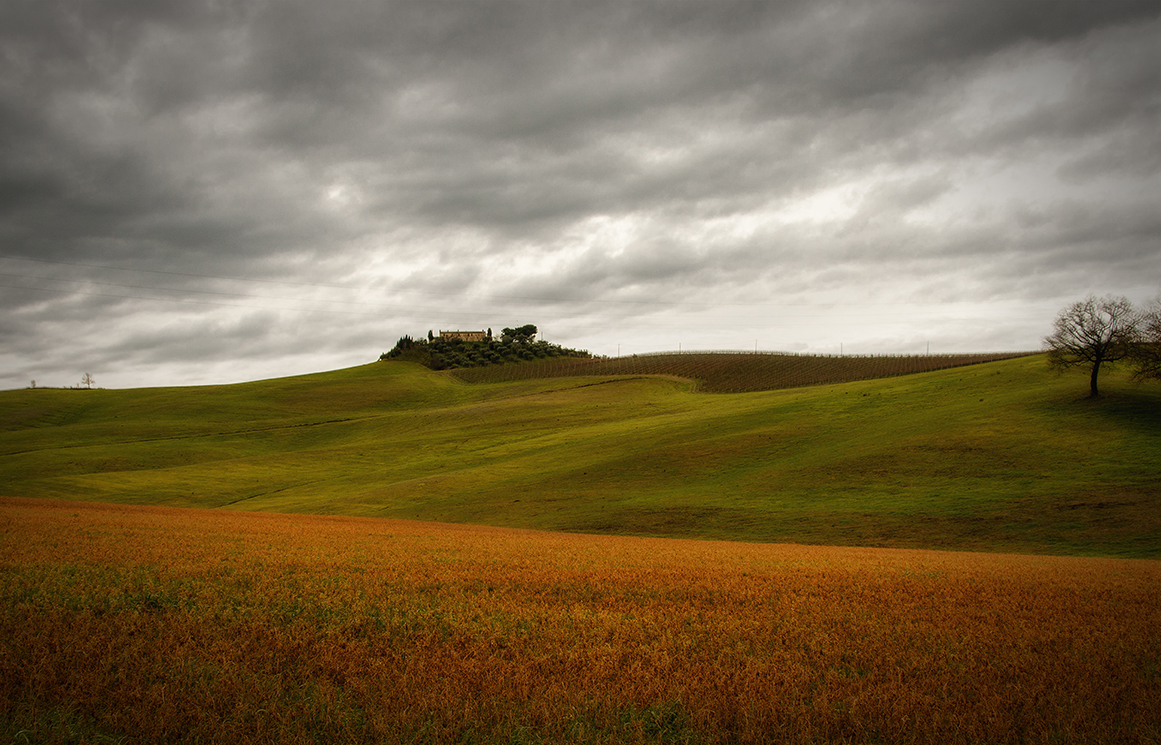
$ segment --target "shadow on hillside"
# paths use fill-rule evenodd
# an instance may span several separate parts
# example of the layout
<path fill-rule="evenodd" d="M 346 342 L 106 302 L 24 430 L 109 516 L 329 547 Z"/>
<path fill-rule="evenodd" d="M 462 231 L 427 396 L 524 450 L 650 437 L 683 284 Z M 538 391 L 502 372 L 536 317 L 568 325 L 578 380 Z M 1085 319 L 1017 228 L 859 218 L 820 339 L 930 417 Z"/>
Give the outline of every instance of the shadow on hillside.
<path fill-rule="evenodd" d="M 881 548 L 1154 558 L 1158 556 L 1157 530 L 1161 525 L 1157 488 L 1115 489 L 1112 493 L 1079 491 L 1055 500 L 1017 500 L 994 511 L 968 515 L 912 514 L 888 515 L 864 512 L 775 512 L 715 507 L 625 508 L 602 520 L 579 521 L 556 529 L 577 533 L 756 542 Z"/>
<path fill-rule="evenodd" d="M 1072 398 L 1067 403 L 1067 410 L 1114 422 L 1119 426 L 1127 427 L 1137 431 L 1161 434 L 1161 387 L 1147 384 L 1125 384 L 1114 389 L 1105 391 L 1095 399 L 1087 396 Z"/>

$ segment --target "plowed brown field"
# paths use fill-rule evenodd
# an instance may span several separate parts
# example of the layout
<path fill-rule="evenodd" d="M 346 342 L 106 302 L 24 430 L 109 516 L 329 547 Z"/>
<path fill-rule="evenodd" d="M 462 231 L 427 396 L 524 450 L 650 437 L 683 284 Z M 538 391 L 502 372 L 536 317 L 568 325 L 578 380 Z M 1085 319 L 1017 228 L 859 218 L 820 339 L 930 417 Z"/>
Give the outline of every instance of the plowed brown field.
<path fill-rule="evenodd" d="M 0 500 L 0 735 L 7 741 L 285 743 L 316 742 L 904 742 L 939 743 L 1158 742 L 1161 730 L 1161 562 L 600 537 L 369 519 L 296 516 L 5 499 Z"/>

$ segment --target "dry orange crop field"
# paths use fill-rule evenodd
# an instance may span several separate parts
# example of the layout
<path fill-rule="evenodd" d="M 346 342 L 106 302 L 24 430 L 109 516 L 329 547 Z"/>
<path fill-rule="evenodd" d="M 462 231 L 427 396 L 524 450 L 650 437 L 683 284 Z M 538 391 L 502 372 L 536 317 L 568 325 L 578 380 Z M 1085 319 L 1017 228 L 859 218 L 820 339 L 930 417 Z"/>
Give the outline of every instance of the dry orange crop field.
<path fill-rule="evenodd" d="M 1160 562 L 599 537 L 368 519 L 295 516 L 0 499 L 0 736 L 7 742 L 397 743 L 688 742 L 1144 743 L 1161 741 L 1161 566 Z"/>

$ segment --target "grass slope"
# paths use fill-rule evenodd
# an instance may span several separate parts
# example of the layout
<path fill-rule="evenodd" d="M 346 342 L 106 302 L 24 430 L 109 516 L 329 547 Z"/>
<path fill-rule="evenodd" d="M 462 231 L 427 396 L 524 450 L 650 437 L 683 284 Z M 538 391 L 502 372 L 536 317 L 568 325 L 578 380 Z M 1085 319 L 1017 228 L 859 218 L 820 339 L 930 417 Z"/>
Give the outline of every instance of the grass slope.
<path fill-rule="evenodd" d="M 23 390 L 0 393 L 0 494 L 43 498 L 436 520 L 569 531 L 858 545 L 1158 557 L 1161 544 L 1161 391 L 1105 375 L 1102 400 L 1086 401 L 1084 376 L 1054 376 L 1038 356 L 904 377 L 780 391 L 725 395 L 693 394 L 687 382 L 653 377 L 567 378 L 471 385 L 409 363 L 383 362 L 329 373 L 228 386 L 108 391 Z"/>

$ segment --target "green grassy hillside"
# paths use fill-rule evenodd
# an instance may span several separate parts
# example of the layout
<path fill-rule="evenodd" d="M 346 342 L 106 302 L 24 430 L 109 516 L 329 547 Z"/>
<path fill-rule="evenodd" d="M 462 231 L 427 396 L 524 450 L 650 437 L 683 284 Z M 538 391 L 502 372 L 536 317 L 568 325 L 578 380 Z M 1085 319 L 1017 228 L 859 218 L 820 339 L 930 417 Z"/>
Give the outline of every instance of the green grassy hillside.
<path fill-rule="evenodd" d="M 1161 557 L 1161 386 L 1136 386 L 1112 374 L 1103 379 L 1104 398 L 1089 402 L 1084 375 L 1055 376 L 1040 355 L 905 377 L 778 391 L 723 395 L 697 393 L 680 380 L 649 377 L 565 378 L 472 385 L 410 363 L 384 362 L 329 373 L 228 386 L 126 390 L 20 390 L 0 393 L 0 494 L 108 502 L 425 519 L 571 531 L 817 543 Z"/>

